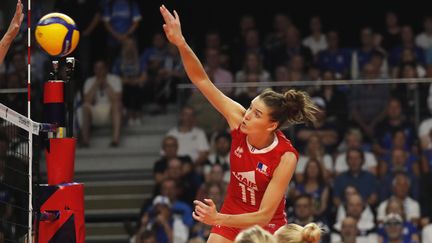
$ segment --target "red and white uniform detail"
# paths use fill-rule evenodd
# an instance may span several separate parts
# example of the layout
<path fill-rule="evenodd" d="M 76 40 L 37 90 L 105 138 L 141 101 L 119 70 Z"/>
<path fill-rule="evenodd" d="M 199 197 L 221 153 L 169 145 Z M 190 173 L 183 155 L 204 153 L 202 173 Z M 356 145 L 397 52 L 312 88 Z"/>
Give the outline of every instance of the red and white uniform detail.
<path fill-rule="evenodd" d="M 230 164 L 231 174 L 230 181 L 224 203 L 220 212 L 226 214 L 240 214 L 258 211 L 263 197 L 274 171 L 280 162 L 282 155 L 288 152 L 293 152 L 298 157 L 298 153 L 289 140 L 284 135 L 280 130 L 276 131 L 276 135 L 272 144 L 265 148 L 261 149 L 257 149 L 248 143 L 246 134 L 242 133 L 240 129 L 236 129 L 231 132 L 232 140 L 230 155 Z M 280 227 L 286 224 L 285 203 L 285 197 L 279 203 L 274 215 L 268 225 L 263 228 L 273 233 Z M 242 229 L 219 226 L 213 226 L 212 232 L 223 236 L 233 241 L 236 236 Z"/>

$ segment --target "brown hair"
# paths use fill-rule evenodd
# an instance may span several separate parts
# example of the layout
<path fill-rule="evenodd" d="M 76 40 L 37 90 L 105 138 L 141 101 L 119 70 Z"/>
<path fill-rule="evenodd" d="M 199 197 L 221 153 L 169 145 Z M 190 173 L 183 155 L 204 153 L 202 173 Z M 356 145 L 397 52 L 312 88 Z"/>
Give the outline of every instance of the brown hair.
<path fill-rule="evenodd" d="M 240 232 L 235 239 L 234 243 L 275 243 L 277 242 L 273 235 L 268 232 L 261 227 L 257 225 L 253 226 Z"/>
<path fill-rule="evenodd" d="M 280 228 L 275 232 L 275 236 L 278 242 L 291 243 L 318 243 L 321 237 L 322 230 L 316 223 L 310 223 L 303 227 L 299 225 L 295 224 L 289 224 L 284 226 Z"/>
<path fill-rule="evenodd" d="M 316 115 L 320 110 L 313 103 L 309 95 L 305 92 L 291 89 L 287 91 L 283 94 L 276 92 L 270 89 L 265 89 L 259 96 L 268 107 L 272 110 L 270 114 L 271 119 L 279 123 L 278 128 L 285 124 L 289 125 L 301 123 L 311 124 L 315 123 L 316 119 Z"/>

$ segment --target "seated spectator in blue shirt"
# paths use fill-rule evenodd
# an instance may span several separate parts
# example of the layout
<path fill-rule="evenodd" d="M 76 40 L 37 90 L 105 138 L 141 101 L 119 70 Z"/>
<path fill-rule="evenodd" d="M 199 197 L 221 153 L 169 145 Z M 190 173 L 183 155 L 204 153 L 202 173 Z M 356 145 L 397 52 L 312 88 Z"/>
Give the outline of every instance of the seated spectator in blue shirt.
<path fill-rule="evenodd" d="M 380 242 L 387 243 L 395 242 L 406 243 L 420 242 L 417 230 L 414 226 L 409 223 L 405 221 L 401 215 L 396 213 L 390 213 L 386 215 L 383 224 L 379 227 L 378 231 L 380 238 Z"/>
<path fill-rule="evenodd" d="M 339 47 L 339 33 L 335 31 L 331 31 L 327 33 L 328 48 L 318 53 L 317 63 L 321 70 L 330 70 L 335 73 L 336 79 L 341 79 L 348 78 L 349 71 L 351 59 L 351 53 L 347 50 Z"/>
<path fill-rule="evenodd" d="M 389 62 L 391 66 L 396 66 L 400 63 L 401 59 L 401 56 L 404 49 L 410 49 L 414 52 L 416 61 L 424 66 L 425 62 L 425 57 L 423 49 L 419 47 L 415 44 L 415 41 L 412 27 L 407 25 L 406 25 L 401 28 L 401 34 L 400 32 L 401 40 L 401 45 L 399 46 L 394 47 L 390 52 L 389 58 Z"/>
<path fill-rule="evenodd" d="M 370 205 L 375 205 L 378 200 L 377 193 L 378 183 L 374 175 L 371 173 L 362 169 L 364 161 L 364 155 L 362 151 L 358 149 L 351 149 L 347 151 L 347 161 L 349 168 L 349 170 L 340 174 L 340 175 L 335 178 L 334 185 L 334 195 L 333 202 L 336 207 L 341 204 L 344 193 L 346 187 L 351 186 L 355 187 L 365 202 L 366 202 Z"/>

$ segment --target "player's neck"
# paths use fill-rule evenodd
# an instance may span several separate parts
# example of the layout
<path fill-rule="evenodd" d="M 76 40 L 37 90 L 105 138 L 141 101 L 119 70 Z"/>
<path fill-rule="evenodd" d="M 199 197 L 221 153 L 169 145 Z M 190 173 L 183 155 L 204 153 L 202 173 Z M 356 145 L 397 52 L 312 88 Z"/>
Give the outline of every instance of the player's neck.
<path fill-rule="evenodd" d="M 249 144 L 257 149 L 262 149 L 267 147 L 271 145 L 273 142 L 276 135 L 274 132 L 264 135 L 262 134 L 252 135 L 248 134 L 247 136 L 247 140 Z"/>

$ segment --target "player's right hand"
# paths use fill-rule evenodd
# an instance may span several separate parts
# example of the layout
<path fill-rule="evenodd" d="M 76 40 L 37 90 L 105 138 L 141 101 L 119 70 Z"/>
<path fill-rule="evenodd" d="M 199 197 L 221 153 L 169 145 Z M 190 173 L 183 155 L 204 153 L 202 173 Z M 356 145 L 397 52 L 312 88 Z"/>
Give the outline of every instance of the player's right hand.
<path fill-rule="evenodd" d="M 160 11 L 164 20 L 165 24 L 163 24 L 163 28 L 165 32 L 167 39 L 173 44 L 177 46 L 184 44 L 185 40 L 182 34 L 180 20 L 179 16 L 175 10 L 173 11 L 174 15 L 170 13 L 170 12 L 163 4 L 160 8 Z"/>

